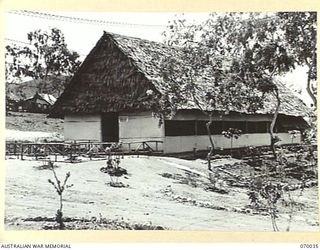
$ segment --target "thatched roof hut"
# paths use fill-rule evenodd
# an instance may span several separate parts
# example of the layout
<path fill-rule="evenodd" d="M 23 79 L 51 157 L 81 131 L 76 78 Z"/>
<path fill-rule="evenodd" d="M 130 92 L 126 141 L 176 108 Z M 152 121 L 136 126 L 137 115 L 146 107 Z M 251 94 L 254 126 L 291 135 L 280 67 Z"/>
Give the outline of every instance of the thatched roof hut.
<path fill-rule="evenodd" d="M 56 102 L 56 98 L 52 95 L 43 93 L 39 93 L 37 91 L 34 95 L 22 101 L 22 108 L 30 112 L 34 112 L 39 113 L 37 112 L 43 113 L 41 112 L 47 113 L 52 106 Z"/>
<path fill-rule="evenodd" d="M 74 76 L 69 84 L 52 109 L 51 116 L 56 117 L 69 113 L 89 113 L 112 112 L 135 110 L 150 110 L 149 96 L 145 93 L 148 89 L 161 93 L 164 82 L 161 71 L 161 64 L 158 62 L 167 57 L 179 57 L 180 52 L 178 48 L 170 47 L 163 44 L 138 38 L 129 37 L 105 32 L 85 60 L 78 71 Z M 280 81 L 276 81 L 282 101 L 280 109 L 280 114 L 295 116 L 306 116 L 310 111 L 306 105 L 287 88 Z M 276 101 L 270 98 L 266 102 L 263 109 L 258 111 L 258 113 L 265 114 L 273 113 Z M 214 79 L 213 76 L 208 74 L 203 76 L 203 82 L 211 83 Z M 196 105 L 190 105 L 185 109 L 197 109 Z M 233 111 L 246 112 L 241 110 L 235 110 Z"/>
<path fill-rule="evenodd" d="M 201 113 L 195 104 L 191 102 L 181 107 L 172 120 L 165 119 L 164 123 L 159 127 L 159 120 L 152 115 L 152 111 L 157 107 L 152 95 L 148 94 L 152 89 L 153 93 L 161 95 L 165 85 L 170 83 L 164 81 L 162 71 L 161 60 L 172 57 L 181 58 L 181 49 L 164 45 L 164 44 L 131 37 L 108 33 L 104 33 L 71 80 L 65 90 L 58 99 L 51 110 L 50 117 L 65 117 L 65 138 L 72 140 L 90 140 L 110 142 L 120 141 L 129 143 L 145 141 L 156 141 L 156 149 L 159 141 L 163 142 L 162 149 L 166 152 L 177 152 L 190 151 L 196 148 L 206 150 L 209 144 L 205 123 L 208 118 Z M 229 141 L 221 135 L 222 131 L 235 126 L 241 129 L 246 135 L 237 140 L 233 147 L 264 145 L 269 144 L 270 138 L 267 133 L 275 107 L 275 100 L 268 98 L 263 108 L 254 114 L 250 114 L 243 110 L 239 110 L 234 107 L 230 109 L 231 114 L 223 116 L 217 114 L 214 118 L 214 124 L 211 131 L 219 147 L 229 147 Z M 284 143 L 294 143 L 300 142 L 301 136 L 292 141 L 287 131 L 294 129 L 302 129 L 306 127 L 306 122 L 302 119 L 309 111 L 305 104 L 281 83 L 276 81 L 282 101 L 280 109 L 277 130 Z M 203 86 L 214 82 L 214 77 L 208 73 L 202 75 L 200 81 Z M 201 89 L 197 94 L 202 97 Z"/>

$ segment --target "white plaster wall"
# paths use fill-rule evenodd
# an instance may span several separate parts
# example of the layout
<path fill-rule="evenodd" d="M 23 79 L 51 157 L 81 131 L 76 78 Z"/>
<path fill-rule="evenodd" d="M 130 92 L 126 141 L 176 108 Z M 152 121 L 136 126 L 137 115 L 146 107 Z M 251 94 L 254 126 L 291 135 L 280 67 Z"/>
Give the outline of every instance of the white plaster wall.
<path fill-rule="evenodd" d="M 301 143 L 302 138 L 300 133 L 297 134 L 295 138 L 292 139 L 291 134 L 287 133 L 278 133 L 277 136 L 282 140 L 278 143 L 281 145 L 282 144 Z"/>
<path fill-rule="evenodd" d="M 101 117 L 99 114 L 93 115 L 89 114 L 91 115 L 66 115 L 64 118 L 64 136 L 66 141 L 71 140 L 86 140 L 99 141 L 99 143 L 102 139 L 101 132 Z"/>
<path fill-rule="evenodd" d="M 209 138 L 206 134 L 201 136 L 166 136 L 164 142 L 164 152 L 167 153 L 180 152 L 193 151 L 193 147 L 199 150 L 207 150 L 210 146 Z M 266 133 L 259 134 L 244 134 L 240 136 L 237 140 L 233 139 L 233 148 L 236 148 L 250 146 L 261 146 L 270 144 L 270 135 Z M 213 137 L 216 147 L 223 148 L 231 148 L 231 140 L 226 138 L 222 135 L 213 135 Z M 281 140 L 278 144 L 282 144 L 299 143 L 301 140 L 301 135 L 298 135 L 292 142 L 291 136 L 286 133 L 279 133 L 278 136 Z"/>
<path fill-rule="evenodd" d="M 128 146 L 127 143 L 131 142 L 131 149 L 134 149 L 139 146 L 138 142 L 145 141 L 163 141 L 164 137 L 164 128 L 162 124 L 159 128 L 159 119 L 152 116 L 152 112 L 141 112 L 139 113 L 121 113 L 119 116 L 119 141 L 123 142 L 123 146 L 126 150 Z M 162 143 L 158 143 L 158 149 L 162 151 Z M 150 147 L 155 148 L 156 143 L 149 143 Z"/>

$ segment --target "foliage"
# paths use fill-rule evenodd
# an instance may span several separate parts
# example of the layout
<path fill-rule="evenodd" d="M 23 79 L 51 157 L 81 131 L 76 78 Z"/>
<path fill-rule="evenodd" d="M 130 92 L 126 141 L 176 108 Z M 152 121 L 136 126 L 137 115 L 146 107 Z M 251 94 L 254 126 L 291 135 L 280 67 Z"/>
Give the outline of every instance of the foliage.
<path fill-rule="evenodd" d="M 173 46 L 178 46 L 181 51 L 180 58 L 169 57 L 162 63 L 164 81 L 168 83 L 164 88 L 164 93 L 159 102 L 162 106 L 165 114 L 170 113 L 171 117 L 181 108 L 193 103 L 208 116 L 208 133 L 212 148 L 214 148 L 214 143 L 209 130 L 212 121 L 213 111 L 219 111 L 223 114 L 228 113 L 234 108 L 246 112 L 253 112 L 262 107 L 263 101 L 267 94 L 272 95 L 276 100 L 276 107 L 270 129 L 271 142 L 275 142 L 274 127 L 281 103 L 278 89 L 274 81 L 274 76 L 282 74 L 289 71 L 295 67 L 295 63 L 293 51 L 288 49 L 288 42 L 284 39 L 278 27 L 279 22 L 275 15 L 264 15 L 260 13 L 212 13 L 208 19 L 199 24 L 188 24 L 186 19 L 178 18 L 169 23 L 168 29 L 164 34 L 166 44 Z M 209 74 L 215 77 L 214 82 L 205 82 L 204 76 Z M 274 150 L 274 144 L 270 145 Z M 176 68 L 181 68 L 177 72 Z"/>
<path fill-rule="evenodd" d="M 87 218 L 65 218 L 65 221 L 68 222 L 67 229 L 70 230 L 168 230 L 168 228 L 158 225 L 153 225 L 151 221 L 143 223 L 133 222 L 129 220 L 124 220 L 124 218 L 110 219 L 104 218 L 99 212 L 99 218 L 95 217 Z M 43 229 L 48 230 L 56 229 L 53 226 L 44 224 Z M 38 218 L 44 221 L 48 221 L 48 218 Z"/>
<path fill-rule="evenodd" d="M 118 183 L 118 178 L 123 176 L 127 174 L 127 170 L 119 166 L 120 164 L 120 160 L 119 158 L 115 158 L 109 157 L 106 163 L 107 166 L 100 169 L 101 172 L 106 173 L 110 176 L 111 182 L 111 186 L 116 187 L 125 187 L 123 183 L 119 182 Z M 116 177 L 116 181 L 113 180 L 113 177 Z"/>
<path fill-rule="evenodd" d="M 241 136 L 242 132 L 242 130 L 235 128 L 229 128 L 228 130 L 224 131 L 222 131 L 222 135 L 227 138 L 230 139 L 231 147 L 231 156 L 232 156 L 233 140 L 233 139 L 237 139 Z"/>
<path fill-rule="evenodd" d="M 317 12 L 280 12 L 276 14 L 280 20 L 279 27 L 284 33 L 284 37 L 288 43 L 290 49 L 295 56 L 295 61 L 298 65 L 302 65 L 307 66 L 307 86 L 306 88 L 309 94 L 313 101 L 314 107 L 315 109 L 317 106 L 316 90 L 317 70 L 317 52 L 316 48 L 317 38 L 316 40 L 317 32 Z"/>
<path fill-rule="evenodd" d="M 222 132 L 222 135 L 225 137 L 229 139 L 233 138 L 237 139 L 241 136 L 242 132 L 240 129 L 234 128 L 230 128 L 227 130 Z"/>
<path fill-rule="evenodd" d="M 314 170 L 314 166 L 317 166 L 317 162 L 314 160 L 314 150 L 312 147 L 308 147 L 309 150 L 305 149 L 300 150 L 296 147 L 290 150 L 287 155 L 283 150 L 279 150 L 277 161 L 273 160 L 265 160 L 265 159 L 258 163 L 259 166 L 265 166 L 261 170 L 260 174 L 254 176 L 251 181 L 248 193 L 250 205 L 253 209 L 262 211 L 267 210 L 271 220 L 273 229 L 275 231 L 279 231 L 277 220 L 279 212 L 279 207 L 282 205 L 289 206 L 289 218 L 286 230 L 289 231 L 294 212 L 299 208 L 298 198 L 302 197 L 305 187 L 310 187 L 313 185 L 317 185 L 317 174 Z M 298 195 L 293 196 L 293 190 L 299 190 Z M 297 152 L 294 156 L 290 151 Z"/>
<path fill-rule="evenodd" d="M 74 184 L 68 185 L 67 186 L 67 182 L 70 177 L 70 172 L 67 173 L 63 182 L 61 186 L 61 182 L 58 178 L 54 169 L 53 163 L 50 161 L 49 160 L 48 164 L 53 173 L 54 176 L 54 180 L 48 179 L 48 182 L 54 187 L 56 191 L 59 196 L 60 207 L 59 208 L 57 211 L 56 216 L 56 221 L 59 225 L 59 229 L 61 230 L 65 228 L 65 226 L 63 220 L 63 211 L 62 213 L 63 205 L 63 192 L 68 188 L 72 187 L 73 185 Z"/>
<path fill-rule="evenodd" d="M 279 184 L 275 184 L 270 181 L 260 181 L 262 182 L 257 182 L 253 184 L 251 188 L 257 191 L 251 191 L 248 193 L 251 203 L 255 206 L 259 206 L 259 198 L 264 199 L 267 203 L 268 211 L 270 215 L 273 229 L 275 231 L 280 231 L 276 222 L 277 216 L 277 203 L 282 196 L 282 188 Z"/>
<path fill-rule="evenodd" d="M 6 45 L 6 78 L 9 83 L 11 78 L 15 82 L 29 76 L 34 79 L 42 79 L 46 81 L 48 77 L 53 78 L 58 78 L 61 76 L 71 76 L 78 68 L 80 64 L 78 53 L 68 50 L 63 33 L 58 28 L 53 28 L 49 31 L 37 30 L 28 33 L 27 37 L 30 44 L 24 47 L 20 47 L 16 45 Z"/>
<path fill-rule="evenodd" d="M 299 134 L 301 133 L 297 130 L 291 130 L 287 132 L 289 133 L 291 138 L 291 139 L 292 144 L 295 138 L 296 138 L 298 134 Z"/>
<path fill-rule="evenodd" d="M 303 134 L 303 138 L 304 142 L 305 142 L 309 144 L 316 144 L 317 140 L 317 118 L 314 114 L 314 116 L 310 116 L 309 119 L 310 128 L 304 131 Z"/>

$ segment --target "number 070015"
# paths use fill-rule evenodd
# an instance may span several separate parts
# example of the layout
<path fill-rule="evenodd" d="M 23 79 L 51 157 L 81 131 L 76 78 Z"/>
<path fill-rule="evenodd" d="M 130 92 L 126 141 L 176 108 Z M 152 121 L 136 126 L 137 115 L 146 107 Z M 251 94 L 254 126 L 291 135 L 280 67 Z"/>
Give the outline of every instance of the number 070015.
<path fill-rule="evenodd" d="M 307 249 L 318 249 L 319 248 L 318 244 L 300 244 L 300 248 Z"/>

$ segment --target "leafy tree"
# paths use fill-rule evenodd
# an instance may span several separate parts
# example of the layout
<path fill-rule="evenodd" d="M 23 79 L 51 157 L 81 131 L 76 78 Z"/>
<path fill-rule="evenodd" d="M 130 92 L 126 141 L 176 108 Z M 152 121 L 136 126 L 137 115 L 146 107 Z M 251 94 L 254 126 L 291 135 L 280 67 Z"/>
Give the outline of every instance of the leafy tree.
<path fill-rule="evenodd" d="M 34 79 L 42 79 L 43 84 L 39 87 L 41 92 L 49 78 L 59 78 L 59 76 L 71 76 L 76 71 L 80 64 L 78 53 L 68 50 L 63 33 L 58 28 L 53 28 L 49 31 L 38 30 L 31 32 L 29 32 L 27 36 L 30 45 L 22 47 L 15 45 L 10 45 L 6 46 L 6 76 L 7 80 L 13 79 L 15 81 L 20 80 L 26 77 L 30 77 Z M 56 87 L 62 87 L 61 85 Z"/>
<path fill-rule="evenodd" d="M 246 112 L 253 112 L 262 106 L 267 94 L 272 96 L 275 104 L 273 121 L 270 128 L 271 148 L 276 156 L 274 143 L 278 140 L 274 134 L 274 128 L 281 102 L 278 88 L 275 82 L 274 76 L 287 72 L 294 67 L 294 57 L 287 48 L 287 41 L 281 38 L 281 33 L 277 27 L 277 20 L 275 16 L 265 16 L 260 13 L 225 13 L 221 14 L 213 13 L 203 23 L 187 25 L 187 21 L 181 17 L 169 23 L 169 29 L 164 33 L 166 44 L 173 46 L 178 46 L 182 49 L 179 58 L 171 57 L 163 61 L 163 79 L 168 82 L 163 97 L 165 106 L 164 110 L 170 110 L 174 113 L 177 109 L 186 105 L 192 101 L 203 112 L 209 117 L 207 128 L 212 150 L 214 146 L 214 142 L 210 134 L 210 125 L 212 125 L 212 117 L 216 109 L 224 113 L 234 110 Z M 214 81 L 205 83 L 198 81 L 207 75 L 214 76 Z M 213 153 L 211 149 L 209 156 Z"/>
<path fill-rule="evenodd" d="M 280 21 L 279 23 L 279 27 L 284 33 L 284 37 L 287 41 L 290 49 L 295 56 L 296 63 L 299 65 L 307 66 L 307 85 L 306 89 L 312 100 L 315 108 L 317 107 L 316 89 L 317 71 L 317 67 L 316 65 L 317 61 L 316 38 L 316 34 L 317 12 L 281 12 L 276 14 Z"/>

